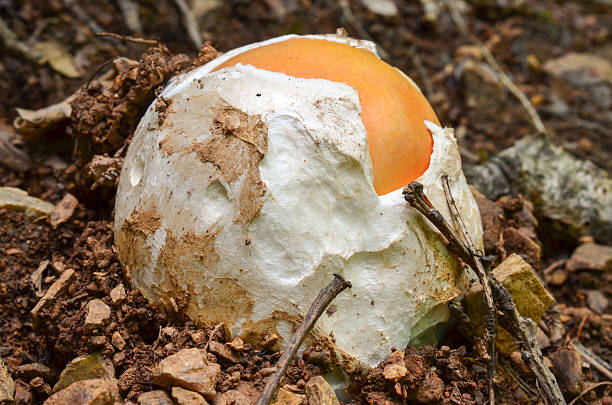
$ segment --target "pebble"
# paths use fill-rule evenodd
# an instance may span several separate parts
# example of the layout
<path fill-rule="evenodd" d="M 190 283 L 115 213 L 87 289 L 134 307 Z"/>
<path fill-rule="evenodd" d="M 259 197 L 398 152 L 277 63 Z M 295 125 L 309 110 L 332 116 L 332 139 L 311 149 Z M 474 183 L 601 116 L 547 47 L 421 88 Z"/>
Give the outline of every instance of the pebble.
<path fill-rule="evenodd" d="M 563 393 L 567 395 L 574 396 L 580 393 L 583 383 L 581 355 L 574 350 L 566 348 L 562 348 L 557 351 L 549 354 L 548 357 L 552 365 L 552 370 L 556 377 L 560 388 Z"/>
<path fill-rule="evenodd" d="M 72 360 L 64 369 L 61 373 L 57 382 L 53 388 L 54 393 L 60 391 L 78 381 L 94 379 L 104 379 L 116 384 L 115 378 L 115 370 L 110 360 L 100 353 L 94 353 L 86 356 L 80 356 Z"/>
<path fill-rule="evenodd" d="M 84 326 L 84 333 L 88 333 L 95 329 L 99 328 L 103 326 L 110 320 L 111 310 L 109 306 L 99 299 L 92 299 L 87 305 L 87 313 Z"/>
<path fill-rule="evenodd" d="M 612 270 L 612 247 L 593 243 L 587 243 L 579 246 L 573 253 L 566 265 L 566 269 L 570 271 L 583 270 L 588 270 L 607 271 Z"/>
<path fill-rule="evenodd" d="M 153 370 L 153 380 L 155 384 L 164 387 L 170 387 L 177 386 L 201 393 L 206 399 L 213 399 L 216 394 L 216 387 L 217 379 L 220 373 L 220 366 L 215 363 L 209 363 L 197 347 L 189 349 L 184 349 L 173 355 L 167 357 L 158 363 Z"/>
<path fill-rule="evenodd" d="M 13 402 L 16 390 L 14 381 L 12 380 L 11 376 L 2 359 L 0 359 L 0 404 L 8 404 Z"/>
<path fill-rule="evenodd" d="M 41 377 L 49 383 L 53 383 L 57 380 L 57 375 L 55 371 L 44 365 L 40 363 L 29 363 L 18 366 L 16 370 L 16 375 L 24 380 L 30 380 L 36 377 Z"/>
<path fill-rule="evenodd" d="M 115 331 L 112 336 L 111 341 L 114 347 L 115 347 L 120 351 L 124 349 L 126 345 L 126 342 L 118 331 Z"/>
<path fill-rule="evenodd" d="M 609 301 L 605 294 L 598 290 L 588 290 L 586 293 L 586 301 L 589 308 L 596 312 L 600 314 L 604 314 L 608 306 Z"/>
<path fill-rule="evenodd" d="M 208 347 L 209 351 L 219 358 L 232 363 L 236 361 L 236 360 L 231 351 L 227 346 L 221 343 L 215 341 L 211 341 Z"/>
<path fill-rule="evenodd" d="M 275 401 L 270 404 L 273 405 L 300 405 L 306 402 L 306 395 L 298 394 L 283 388 L 279 388 Z"/>
<path fill-rule="evenodd" d="M 112 405 L 114 402 L 111 385 L 109 381 L 102 379 L 91 379 L 76 382 L 64 389 L 54 394 L 45 401 L 42 405 L 61 405 L 72 404 L 77 405 Z"/>
<path fill-rule="evenodd" d="M 316 376 L 309 379 L 305 388 L 308 405 L 341 405 L 333 389 L 325 379 L 321 376 Z"/>
<path fill-rule="evenodd" d="M 39 315 L 46 308 L 53 304 L 57 298 L 57 296 L 64 292 L 75 279 L 76 277 L 74 270 L 68 269 L 62 273 L 58 280 L 53 283 L 31 311 L 31 315 L 33 319 L 33 324 L 35 331 L 43 327 L 43 322 Z"/>
<path fill-rule="evenodd" d="M 389 364 L 384 367 L 383 372 L 383 376 L 386 380 L 396 382 L 398 381 L 407 375 L 407 371 L 406 367 L 402 364 Z"/>
<path fill-rule="evenodd" d="M 183 388 L 177 387 L 172 387 L 172 397 L 177 405 L 208 405 L 208 402 L 199 394 L 195 392 L 187 390 Z"/>
<path fill-rule="evenodd" d="M 110 297 L 113 304 L 114 305 L 120 305 L 126 298 L 127 297 L 124 285 L 120 283 L 110 291 Z"/>
<path fill-rule="evenodd" d="M 156 390 L 152 391 L 146 392 L 140 395 L 137 400 L 139 405 L 175 405 L 173 401 L 170 397 L 165 391 L 161 390 Z"/>
<path fill-rule="evenodd" d="M 432 403 L 438 403 L 442 399 L 444 391 L 444 382 L 434 372 L 428 371 L 423 382 L 419 386 L 416 392 L 416 401 L 423 404 Z"/>
<path fill-rule="evenodd" d="M 51 225 L 55 230 L 60 224 L 64 223 L 69 220 L 72 216 L 79 203 L 77 199 L 71 194 L 67 193 L 60 202 L 56 205 L 52 211 L 49 216 L 49 221 Z"/>

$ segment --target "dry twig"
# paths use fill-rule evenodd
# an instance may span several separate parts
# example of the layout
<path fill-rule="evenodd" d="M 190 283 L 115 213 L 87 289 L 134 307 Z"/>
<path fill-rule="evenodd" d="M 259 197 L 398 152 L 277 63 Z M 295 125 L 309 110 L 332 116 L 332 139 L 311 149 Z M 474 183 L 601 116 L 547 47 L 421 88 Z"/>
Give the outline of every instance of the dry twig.
<path fill-rule="evenodd" d="M 606 385 L 612 385 L 612 382 L 608 381 L 604 381 L 596 384 L 586 389 L 570 402 L 569 405 L 573 405 L 574 404 L 587 393 L 601 386 Z"/>
<path fill-rule="evenodd" d="M 40 64 L 44 63 L 42 54 L 35 49 L 20 41 L 17 36 L 1 18 L 0 21 L 0 41 L 4 46 L 7 51 L 19 56 L 20 56 L 26 60 L 35 64 Z"/>
<path fill-rule="evenodd" d="M 587 348 L 578 342 L 572 343 L 572 347 L 581 355 L 583 359 L 608 379 L 612 381 L 612 371 L 609 364 L 602 359 L 597 356 Z"/>
<path fill-rule="evenodd" d="M 198 51 L 203 45 L 199 26 L 196 19 L 185 0 L 174 0 L 181 13 L 183 17 L 183 21 L 188 35 L 191 41 Z"/>
<path fill-rule="evenodd" d="M 482 54 L 488 63 L 497 73 L 502 83 L 521 103 L 527 111 L 535 128 L 539 132 L 545 132 L 546 129 L 537 111 L 523 91 L 521 91 L 505 72 L 497 62 L 495 58 L 486 45 L 481 42 L 478 38 L 469 31 L 455 3 L 456 0 L 444 0 L 453 20 L 463 35 L 467 37 L 470 41 L 480 47 Z"/>
<path fill-rule="evenodd" d="M 321 290 L 302 321 L 288 343 L 276 364 L 274 373 L 269 378 L 255 405 L 267 405 L 271 400 L 278 385 L 295 354 L 308 333 L 333 299 L 341 292 L 345 289 L 351 287 L 351 283 L 347 281 L 340 275 L 334 273 L 334 279 L 325 287 Z"/>
<path fill-rule="evenodd" d="M 485 323 L 486 327 L 486 331 L 484 339 L 487 348 L 488 360 L 488 378 L 489 400 L 490 405 L 494 405 L 494 391 L 493 380 L 495 376 L 496 358 L 495 350 L 496 328 L 496 322 L 495 317 L 496 309 L 488 279 L 487 273 L 480 260 L 474 260 L 475 267 L 474 269 L 483 288 L 483 296 L 487 312 Z M 474 244 L 459 213 L 457 206 L 450 190 L 447 176 L 442 176 L 442 182 L 446 198 L 451 214 L 463 237 L 463 240 L 469 252 L 471 257 L 478 257 Z"/>
<path fill-rule="evenodd" d="M 129 36 L 114 33 L 104 32 L 100 32 L 95 35 L 102 37 L 108 37 L 124 41 L 147 45 L 158 46 L 161 44 L 158 40 L 150 40 Z"/>
<path fill-rule="evenodd" d="M 523 351 L 522 355 L 523 359 L 534 374 L 542 391 L 545 402 L 549 404 L 566 404 L 554 376 L 545 364 L 536 337 L 537 327 L 531 319 L 523 317 L 519 314 L 513 299 L 508 290 L 494 277 L 487 273 L 487 279 L 491 289 L 500 324 L 514 336 L 521 344 Z M 448 248 L 475 271 L 484 265 L 480 261 L 484 259 L 469 249 L 457 235 L 440 213 L 431 203 L 424 194 L 422 184 L 414 182 L 406 187 L 403 192 L 405 198 L 412 207 L 416 209 L 428 219 L 441 233 L 444 238 Z M 457 223 L 463 223 L 462 218 L 455 218 Z M 458 215 L 451 210 L 453 217 Z"/>

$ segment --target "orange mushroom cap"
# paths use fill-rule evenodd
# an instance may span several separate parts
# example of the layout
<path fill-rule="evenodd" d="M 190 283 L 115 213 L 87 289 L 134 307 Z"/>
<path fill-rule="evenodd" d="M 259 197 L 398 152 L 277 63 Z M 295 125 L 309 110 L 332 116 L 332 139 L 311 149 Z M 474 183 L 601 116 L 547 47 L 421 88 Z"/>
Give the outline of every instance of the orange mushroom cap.
<path fill-rule="evenodd" d="M 374 174 L 374 188 L 379 196 L 403 187 L 423 174 L 429 166 L 433 145 L 432 137 L 425 125 L 425 120 L 439 124 L 436 114 L 421 92 L 402 72 L 381 60 L 372 53 L 346 44 L 328 40 L 305 38 L 293 38 L 287 40 L 258 47 L 244 52 L 231 58 L 216 68 L 217 70 L 238 64 L 251 65 L 257 68 L 301 78 L 316 78 L 345 83 L 357 90 L 362 110 L 361 117 L 367 133 Z"/>

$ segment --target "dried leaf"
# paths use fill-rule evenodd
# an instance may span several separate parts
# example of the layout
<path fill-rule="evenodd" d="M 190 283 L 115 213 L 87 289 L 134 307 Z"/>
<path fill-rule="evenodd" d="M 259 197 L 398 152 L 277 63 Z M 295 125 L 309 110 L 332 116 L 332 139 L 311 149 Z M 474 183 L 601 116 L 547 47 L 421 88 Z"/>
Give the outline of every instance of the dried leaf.
<path fill-rule="evenodd" d="M 69 78 L 80 78 L 83 74 L 81 68 L 77 65 L 73 58 L 67 51 L 62 44 L 54 41 L 44 41 L 36 44 L 35 49 L 43 55 L 43 60 L 49 64 L 55 71 Z"/>

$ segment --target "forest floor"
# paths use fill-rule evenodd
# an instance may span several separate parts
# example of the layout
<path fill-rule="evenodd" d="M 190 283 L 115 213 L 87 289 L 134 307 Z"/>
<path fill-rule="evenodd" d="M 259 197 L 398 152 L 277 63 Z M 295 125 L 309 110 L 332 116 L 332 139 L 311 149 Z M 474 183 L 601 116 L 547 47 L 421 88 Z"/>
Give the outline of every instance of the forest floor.
<path fill-rule="evenodd" d="M 102 176 L 116 170 L 131 134 L 155 92 L 171 75 L 203 63 L 215 55 L 210 47 L 200 54 L 188 35 L 181 13 L 173 0 L 139 2 L 140 30 L 118 8 L 122 1 L 1 0 L 0 18 L 26 47 L 20 51 L 9 45 L 6 33 L 0 39 L 0 149 L 7 148 L 18 157 L 0 161 L 0 187 L 13 187 L 57 206 L 58 223 L 0 207 L 0 355 L 17 385 L 16 403 L 43 403 L 50 395 L 61 371 L 77 356 L 100 352 L 112 365 L 121 399 L 136 402 L 140 394 L 161 388 L 153 383 L 152 368 L 161 359 L 187 348 L 207 348 L 211 340 L 233 348 L 234 357 L 212 356 L 221 365 L 214 404 L 249 403 L 260 392 L 279 353 L 248 344 L 236 349 L 220 328 L 198 328 L 188 320 L 152 307 L 139 292 L 132 289 L 113 248 L 112 217 L 116 176 L 103 180 Z M 371 39 L 379 45 L 383 57 L 415 80 L 432 104 L 442 124 L 454 127 L 464 160 L 479 163 L 536 130 L 525 108 L 499 80 L 499 73 L 487 63 L 480 46 L 463 34 L 442 1 L 397 1 L 398 15 L 387 17 L 371 12 L 358 1 L 289 0 L 231 1 L 193 0 L 190 5 L 203 39 L 220 52 L 283 34 L 333 33 L 341 26 L 353 37 Z M 470 32 L 489 49 L 499 64 L 535 108 L 556 144 L 612 173 L 612 7 L 604 1 L 479 1 L 461 2 L 461 12 Z M 494 203 L 480 201 L 483 214 L 501 216 L 501 229 L 489 230 L 493 253 L 518 253 L 537 270 L 556 300 L 555 311 L 547 317 L 560 319 L 564 333 L 552 339 L 544 321 L 540 341 L 568 401 L 587 390 L 577 403 L 612 404 L 611 378 L 575 351 L 577 344 L 608 364 L 612 359 L 612 270 L 609 263 L 577 266 L 577 248 L 594 242 L 588 238 L 569 240 L 541 230 L 533 218 L 529 201 L 507 196 Z M 365 375 L 354 376 L 350 389 L 339 399 L 352 403 L 408 403 L 481 404 L 486 403 L 486 365 L 469 339 L 451 332 L 438 347 L 406 348 L 404 358 L 412 380 L 400 384 L 384 376 L 383 370 L 397 355 Z M 501 359 L 496 382 L 498 403 L 542 403 L 534 381 L 519 355 Z M 80 109 L 51 127 L 17 131 L 12 126 L 20 108 L 35 110 L 60 102 L 84 86 L 88 88 L 79 95 Z M 330 372 L 330 353 L 315 345 L 290 367 L 283 385 L 299 395 L 312 376 Z M 97 298 L 112 308 L 109 322 L 102 328 L 84 331 L 87 305 Z M 75 272 L 67 286 L 40 310 L 34 323 L 31 312 L 46 291 L 71 270 Z M 96 36 L 96 30 L 158 40 L 168 48 Z M 114 86 L 126 111 L 115 117 L 108 101 L 98 96 L 105 86 Z M 98 173 L 89 169 L 94 154 L 118 159 Z M 499 237 L 519 232 L 533 242 L 528 245 Z M 114 83 L 102 80 L 105 71 L 114 67 Z M 117 285 L 124 285 L 125 295 L 117 298 Z M 139 73 L 136 79 L 128 77 L 133 68 Z M 115 130 L 115 140 L 108 137 L 108 128 Z M 92 113 L 102 104 L 101 117 Z M 128 59 L 112 63 L 117 56 Z M 76 200 L 65 199 L 69 192 Z"/>

